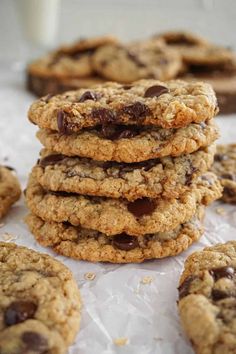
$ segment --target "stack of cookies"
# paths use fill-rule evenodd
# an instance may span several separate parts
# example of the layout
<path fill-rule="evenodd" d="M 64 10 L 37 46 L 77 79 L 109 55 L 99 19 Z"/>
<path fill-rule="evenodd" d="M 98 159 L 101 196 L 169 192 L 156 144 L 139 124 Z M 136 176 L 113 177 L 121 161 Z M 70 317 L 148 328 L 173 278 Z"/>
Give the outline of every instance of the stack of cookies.
<path fill-rule="evenodd" d="M 101 261 L 118 263 L 141 262 L 147 259 L 160 258 L 177 254 L 186 249 L 202 235 L 203 229 L 202 223 L 205 206 L 221 196 L 221 186 L 214 173 L 208 171 L 212 165 L 215 149 L 214 142 L 218 136 L 218 130 L 213 119 L 218 110 L 216 98 L 210 85 L 203 83 L 189 83 L 182 81 L 161 82 L 154 80 L 140 80 L 131 85 L 108 83 L 89 89 L 81 89 L 54 96 L 47 96 L 34 102 L 29 111 L 29 120 L 40 127 L 37 136 L 44 146 L 39 160 L 30 175 L 26 193 L 26 200 L 30 213 L 25 220 L 39 244 L 50 247 L 60 254 L 75 258 L 94 262 Z"/>

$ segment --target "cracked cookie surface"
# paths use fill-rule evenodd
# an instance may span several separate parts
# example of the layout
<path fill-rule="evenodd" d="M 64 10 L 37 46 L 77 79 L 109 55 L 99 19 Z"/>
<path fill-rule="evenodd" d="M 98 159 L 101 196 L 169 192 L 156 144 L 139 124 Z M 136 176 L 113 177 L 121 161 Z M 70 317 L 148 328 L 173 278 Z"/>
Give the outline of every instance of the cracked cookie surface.
<path fill-rule="evenodd" d="M 79 328 L 80 318 L 80 308 L 81 302 L 77 285 L 68 268 L 48 255 L 38 253 L 32 250 L 9 243 L 0 242 L 0 313 L 0 350 L 1 354 L 20 354 L 24 353 L 41 354 L 45 353 L 56 354 L 65 354 L 68 346 L 72 343 Z"/>
<path fill-rule="evenodd" d="M 165 129 L 147 126 L 147 127 L 122 126 L 110 125 L 108 127 L 102 126 L 91 129 L 84 129 L 77 133 L 69 135 L 63 135 L 55 131 L 45 130 L 38 130 L 37 136 L 41 143 L 49 150 L 69 156 L 78 156 L 90 158 L 99 161 L 113 161 L 130 163 L 168 156 L 176 156 L 191 153 L 203 147 L 211 145 L 219 136 L 219 131 L 217 126 L 213 120 L 204 123 L 196 124 L 193 123 L 185 127 L 176 129 Z"/>
<path fill-rule="evenodd" d="M 29 120 L 39 126 L 39 127 L 58 131 L 62 134 L 69 134 L 80 131 L 83 128 L 110 124 L 153 125 L 165 128 L 169 128 L 186 126 L 192 122 L 199 123 L 214 117 L 218 110 L 215 94 L 210 85 L 201 82 L 195 83 L 188 83 L 178 80 L 163 82 L 155 80 L 141 80 L 136 82 L 128 87 L 117 83 L 107 83 L 103 85 L 97 86 L 90 90 L 83 89 L 75 91 L 67 92 L 61 95 L 57 95 L 50 98 L 46 97 L 39 99 L 32 104 L 28 112 Z"/>
<path fill-rule="evenodd" d="M 45 150 L 41 152 L 42 157 L 38 163 L 34 168 L 35 175 L 37 180 L 46 190 L 57 191 L 115 198 L 124 198 L 131 201 L 140 198 L 145 197 L 154 198 L 162 196 L 169 198 L 176 198 L 190 188 L 190 185 L 196 181 L 196 178 L 206 172 L 212 166 L 215 149 L 215 145 L 203 150 L 199 150 L 194 153 L 174 158 L 168 157 L 136 163 L 127 164 L 112 162 L 101 162 L 79 157 L 70 157 Z"/>
<path fill-rule="evenodd" d="M 148 259 L 162 258 L 178 254 L 188 248 L 191 244 L 199 239 L 203 232 L 202 220 L 204 215 L 204 207 L 200 206 L 197 210 L 196 215 L 188 222 L 179 226 L 174 230 L 169 232 L 152 234 L 139 237 L 133 237 L 126 234 L 115 235 L 111 237 L 96 231 L 73 226 L 67 223 L 46 222 L 35 215 L 29 214 L 26 218 L 26 222 L 37 241 L 42 245 L 46 247 L 51 247 L 56 253 L 79 260 L 84 260 L 94 262 L 106 262 L 119 263 L 142 262 Z"/>
<path fill-rule="evenodd" d="M 179 293 L 179 310 L 182 324 L 197 354 L 222 354 L 232 354 L 235 352 L 236 340 L 236 326 L 235 328 L 236 315 L 236 241 L 231 241 L 226 243 L 204 248 L 202 251 L 196 252 L 189 256 L 186 261 L 184 271 L 180 280 Z"/>
<path fill-rule="evenodd" d="M 62 192 L 55 192 L 45 191 L 37 181 L 36 181 L 34 169 L 29 179 L 26 194 L 26 201 L 30 211 L 46 221 L 69 222 L 75 226 L 80 225 L 85 228 L 93 229 L 109 235 L 119 234 L 124 232 L 128 234 L 137 236 L 150 233 L 163 232 L 174 229 L 180 224 L 190 220 L 194 215 L 199 204 L 207 205 L 217 199 L 221 196 L 221 186 L 215 175 L 211 173 L 207 173 L 198 179 L 196 183 L 191 186 L 190 190 L 182 194 L 179 199 L 166 199 L 160 198 L 152 199 L 146 198 L 138 199 L 133 202 L 129 202 L 123 199 L 114 199 L 102 197 L 92 197 Z"/>

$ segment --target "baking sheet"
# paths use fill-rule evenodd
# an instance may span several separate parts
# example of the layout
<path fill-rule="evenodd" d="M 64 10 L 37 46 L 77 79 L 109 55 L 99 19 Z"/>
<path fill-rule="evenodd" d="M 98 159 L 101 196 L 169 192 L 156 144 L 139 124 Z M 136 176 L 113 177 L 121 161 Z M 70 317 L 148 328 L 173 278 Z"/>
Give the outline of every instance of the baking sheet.
<path fill-rule="evenodd" d="M 192 354 L 191 348 L 183 333 L 179 323 L 176 304 L 178 280 L 186 257 L 194 251 L 216 243 L 234 239 L 236 234 L 236 207 L 222 204 L 218 202 L 214 203 L 207 211 L 205 222 L 206 230 L 201 240 L 187 251 L 176 257 L 162 260 L 149 261 L 138 265 L 133 264 L 127 265 L 93 264 L 71 260 L 67 258 L 53 254 L 50 250 L 38 246 L 22 221 L 27 212 L 22 198 L 13 208 L 0 227 L 0 240 L 9 241 L 51 254 L 69 267 L 72 271 L 78 283 L 83 300 L 82 320 L 81 328 L 74 345 L 69 349 L 69 354 L 116 354 L 181 354 Z M 20 66 L 16 65 L 9 68 L 8 64 L 0 64 L 0 163 L 15 167 L 23 188 L 25 187 L 28 173 L 38 157 L 40 145 L 35 137 L 36 127 L 29 123 L 26 117 L 28 107 L 35 98 L 24 90 L 24 76 Z M 234 127 L 236 120 L 236 115 L 217 118 L 221 131 L 221 142 L 236 142 L 236 131 Z M 89 272 L 93 273 L 94 279 L 90 280 L 85 276 Z"/>

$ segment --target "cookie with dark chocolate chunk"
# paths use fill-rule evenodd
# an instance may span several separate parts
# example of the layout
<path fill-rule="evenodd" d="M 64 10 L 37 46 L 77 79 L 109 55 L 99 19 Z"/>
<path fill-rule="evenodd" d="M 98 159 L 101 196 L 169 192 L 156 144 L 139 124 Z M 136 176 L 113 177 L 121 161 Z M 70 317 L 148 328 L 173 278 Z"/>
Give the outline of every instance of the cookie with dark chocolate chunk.
<path fill-rule="evenodd" d="M 178 305 L 181 321 L 184 329 L 194 348 L 196 353 L 200 354 L 209 353 L 234 353 L 236 344 L 236 330 L 235 326 L 236 316 L 236 241 L 231 241 L 226 243 L 204 248 L 202 251 L 196 252 L 186 259 L 184 271 L 181 277 L 179 289 L 179 301 Z"/>
<path fill-rule="evenodd" d="M 102 196 L 114 198 L 124 198 L 131 201 L 137 199 L 146 197 L 151 198 L 163 197 L 172 198 L 177 198 L 190 188 L 191 184 L 195 182 L 197 177 L 206 172 L 212 166 L 215 150 L 215 144 L 208 148 L 199 150 L 194 153 L 181 156 L 175 158 L 169 157 L 155 159 L 134 163 L 103 162 L 79 157 L 69 157 L 46 150 L 41 151 L 41 159 L 34 169 L 37 181 L 47 190 L 82 194 L 94 196 Z"/>
<path fill-rule="evenodd" d="M 82 39 L 71 45 L 64 46 L 29 64 L 27 68 L 27 88 L 32 92 L 38 96 L 43 96 L 47 94 L 57 94 L 69 90 L 87 87 L 97 84 L 102 83 L 104 80 L 97 75 L 92 66 L 92 57 L 99 47 L 111 43 L 116 43 L 117 41 L 115 37 L 109 36 L 102 36 L 104 37 L 99 37 L 87 39 Z"/>
<path fill-rule="evenodd" d="M 109 236 L 97 231 L 89 229 L 85 229 L 79 226 L 76 227 L 68 223 L 60 223 L 49 221 L 45 221 L 33 214 L 29 214 L 26 218 L 26 222 L 30 230 L 39 244 L 45 247 L 50 247 L 57 253 L 71 258 L 93 262 L 130 263 L 139 263 L 149 259 L 157 259 L 176 255 L 188 248 L 191 244 L 199 239 L 203 232 L 203 227 L 202 223 L 204 214 L 204 206 L 199 206 L 193 218 L 189 221 L 176 227 L 175 229 L 168 232 L 160 232 L 137 237 L 125 234 L 125 233 Z"/>
<path fill-rule="evenodd" d="M 224 145 L 218 145 L 216 154 L 214 158 L 214 162 L 212 170 L 218 177 L 223 187 L 223 193 L 222 200 L 228 203 L 236 203 L 236 144 L 226 144 Z"/>
<path fill-rule="evenodd" d="M 54 130 L 63 135 L 68 135 L 86 128 L 110 124 L 144 126 L 150 125 L 168 129 L 173 128 L 185 127 L 191 123 L 199 123 L 207 121 L 216 115 L 218 108 L 216 98 L 211 86 L 203 82 L 193 83 L 187 83 L 183 81 L 176 80 L 165 82 L 150 79 L 137 81 L 127 90 L 126 86 L 116 83 L 107 82 L 103 85 L 97 86 L 90 90 L 84 89 L 68 92 L 61 95 L 57 95 L 50 98 L 43 98 L 38 100 L 31 105 L 28 115 L 30 121 L 36 124 L 41 128 Z"/>
<path fill-rule="evenodd" d="M 80 318 L 80 310 L 81 302 L 78 288 L 74 279 L 68 268 L 61 263 L 46 254 L 41 254 L 32 250 L 9 243 L 0 242 L 0 352 L 3 354 L 20 354 L 24 353 L 41 354 L 65 354 L 69 345 L 72 343 L 79 328 Z"/>

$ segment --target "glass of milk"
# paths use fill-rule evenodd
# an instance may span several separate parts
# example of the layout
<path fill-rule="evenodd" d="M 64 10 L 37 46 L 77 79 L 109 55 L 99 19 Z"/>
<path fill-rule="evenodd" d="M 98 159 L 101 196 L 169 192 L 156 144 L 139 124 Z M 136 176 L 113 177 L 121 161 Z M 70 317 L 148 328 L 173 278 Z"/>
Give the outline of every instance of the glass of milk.
<path fill-rule="evenodd" d="M 26 39 L 36 46 L 49 47 L 53 45 L 57 32 L 59 20 L 59 16 L 60 0 L 17 0 L 17 8 L 20 20 Z"/>

